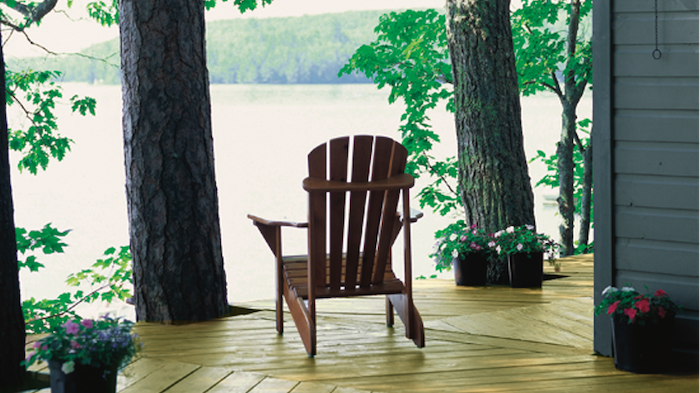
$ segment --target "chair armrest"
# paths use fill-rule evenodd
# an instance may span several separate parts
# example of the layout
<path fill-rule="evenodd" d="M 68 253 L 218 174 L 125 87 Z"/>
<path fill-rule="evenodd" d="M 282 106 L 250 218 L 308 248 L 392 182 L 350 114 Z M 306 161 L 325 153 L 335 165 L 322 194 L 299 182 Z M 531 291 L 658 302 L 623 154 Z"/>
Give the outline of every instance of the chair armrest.
<path fill-rule="evenodd" d="M 384 179 L 368 182 L 356 182 L 330 181 L 322 179 L 309 177 L 303 180 L 303 187 L 306 191 L 331 192 L 362 191 L 373 191 L 396 190 L 413 187 L 415 180 L 411 175 L 404 173 Z"/>
<path fill-rule="evenodd" d="M 302 223 L 291 221 L 269 220 L 250 214 L 248 214 L 247 217 L 252 220 L 253 220 L 256 225 L 260 224 L 268 226 L 286 226 L 300 228 L 307 228 L 309 223 L 302 222 Z"/>

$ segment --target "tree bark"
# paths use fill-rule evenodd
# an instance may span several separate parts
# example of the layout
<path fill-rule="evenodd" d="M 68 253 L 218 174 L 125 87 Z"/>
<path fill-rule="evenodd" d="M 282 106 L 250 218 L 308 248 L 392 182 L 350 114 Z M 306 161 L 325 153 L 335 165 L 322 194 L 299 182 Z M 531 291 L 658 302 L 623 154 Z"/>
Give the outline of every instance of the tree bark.
<path fill-rule="evenodd" d="M 6 97 L 3 93 L 0 98 L 0 354 L 0 392 L 9 391 L 23 386 L 25 375 L 25 367 L 19 364 L 25 357 L 25 329 L 21 303 L 14 218 L 9 159 L 8 132 L 6 109 Z M 4 91 L 6 86 L 4 57 L 2 46 L 0 46 L 0 80 Z"/>
<path fill-rule="evenodd" d="M 521 112 L 510 22 L 509 0 L 447 0 L 447 33 L 454 80 L 455 120 L 458 144 L 459 179 L 460 193 L 466 213 L 466 222 L 492 232 L 514 225 L 535 224 L 533 197 L 524 149 L 521 122 Z M 500 261 L 489 268 L 489 282 L 503 282 L 508 279 L 505 274 L 505 263 Z"/>
<path fill-rule="evenodd" d="M 177 322 L 208 320 L 227 313 L 226 283 L 221 246 L 217 190 L 215 181 L 208 74 L 206 67 L 204 9 L 203 1 L 171 0 L 122 0 L 119 4 L 122 69 L 123 119 L 127 195 L 137 319 L 142 321 Z"/>

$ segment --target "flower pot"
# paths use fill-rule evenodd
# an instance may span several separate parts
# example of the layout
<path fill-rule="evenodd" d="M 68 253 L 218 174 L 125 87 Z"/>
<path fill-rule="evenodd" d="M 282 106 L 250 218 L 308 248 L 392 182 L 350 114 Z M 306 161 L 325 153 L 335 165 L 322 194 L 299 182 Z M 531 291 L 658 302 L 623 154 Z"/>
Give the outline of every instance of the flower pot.
<path fill-rule="evenodd" d="M 463 286 L 482 286 L 486 284 L 487 259 L 484 255 L 476 253 L 472 253 L 461 255 L 453 259 L 452 264 L 454 271 L 456 285 Z"/>
<path fill-rule="evenodd" d="M 117 367 L 96 367 L 80 364 L 76 364 L 72 372 L 67 374 L 62 371 L 63 362 L 52 360 L 49 362 L 51 389 L 51 393 L 116 393 L 116 387 Z"/>
<path fill-rule="evenodd" d="M 541 287 L 543 274 L 543 252 L 536 252 L 534 253 L 517 253 L 508 255 L 508 271 L 510 282 L 510 286 L 514 288 L 520 288 Z"/>
<path fill-rule="evenodd" d="M 671 356 L 673 336 L 673 326 L 675 315 L 667 314 L 666 318 L 661 319 L 659 323 L 648 322 L 643 325 L 637 324 L 628 324 L 626 320 L 616 315 L 611 319 L 613 331 L 613 343 L 616 368 L 636 373 L 659 373 L 668 370 L 672 362 Z"/>

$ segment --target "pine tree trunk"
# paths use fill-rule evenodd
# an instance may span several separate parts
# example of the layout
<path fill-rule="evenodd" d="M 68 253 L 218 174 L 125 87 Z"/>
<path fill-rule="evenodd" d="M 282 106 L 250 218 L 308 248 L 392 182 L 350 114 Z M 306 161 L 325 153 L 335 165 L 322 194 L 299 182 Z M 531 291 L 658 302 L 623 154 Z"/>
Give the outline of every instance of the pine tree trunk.
<path fill-rule="evenodd" d="M 137 316 L 137 320 L 166 322 L 207 320 L 221 316 L 227 312 L 226 284 L 221 246 L 217 190 L 215 181 L 208 74 L 206 67 L 204 11 L 203 1 L 169 0 L 122 0 L 119 4 L 122 69 L 123 119 L 128 208 Z"/>
<path fill-rule="evenodd" d="M 521 112 L 510 23 L 509 0 L 447 0 L 447 33 L 454 80 L 455 120 L 458 144 L 459 176 L 460 191 L 468 225 L 475 224 L 491 233 L 511 225 L 535 224 L 533 197 L 524 149 L 521 122 Z M 489 268 L 489 282 L 502 282 L 507 279 L 505 273 L 505 263 L 501 262 Z"/>
<path fill-rule="evenodd" d="M 7 115 L 6 114 L 6 98 L 3 93 L 0 99 L 0 265 L 0 391 L 10 391 L 23 385 L 25 374 L 25 368 L 19 364 L 25 358 L 25 331 L 21 303 L 15 232 L 13 203 L 10 176 Z M 0 80 L 4 91 L 6 85 L 5 76 L 4 55 L 0 46 L 0 60 L 2 64 L 0 71 Z"/>

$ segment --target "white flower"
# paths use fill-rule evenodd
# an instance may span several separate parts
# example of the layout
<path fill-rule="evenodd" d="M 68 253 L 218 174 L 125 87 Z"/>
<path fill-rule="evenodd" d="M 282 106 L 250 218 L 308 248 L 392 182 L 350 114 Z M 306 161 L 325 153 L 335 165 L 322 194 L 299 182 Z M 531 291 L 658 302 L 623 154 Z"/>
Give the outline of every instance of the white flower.
<path fill-rule="evenodd" d="M 621 287 L 621 291 L 626 292 L 631 292 L 636 290 L 632 287 L 623 287 L 622 289 Z"/>
<path fill-rule="evenodd" d="M 491 248 L 495 247 L 496 246 L 496 242 L 495 241 L 491 241 L 488 243 L 488 247 Z"/>
<path fill-rule="evenodd" d="M 500 255 L 501 251 L 501 247 L 500 245 L 496 247 L 497 253 L 499 253 Z"/>
<path fill-rule="evenodd" d="M 452 253 L 453 258 L 457 258 L 459 256 L 459 252 L 457 250 L 453 250 Z"/>
<path fill-rule="evenodd" d="M 605 296 L 609 293 L 619 292 L 619 289 L 615 287 L 613 287 L 609 285 L 609 286 L 604 289 L 602 293 L 603 296 Z"/>
<path fill-rule="evenodd" d="M 527 229 L 531 231 L 534 230 L 535 227 L 532 225 L 527 224 L 525 225 L 526 229 Z"/>
<path fill-rule="evenodd" d="M 65 374 L 69 374 L 73 372 L 75 367 L 75 362 L 72 360 L 71 360 L 64 363 L 63 364 L 61 368 L 62 370 Z"/>
<path fill-rule="evenodd" d="M 518 251 L 522 251 L 523 247 L 523 245 L 522 244 L 518 244 L 516 247 L 516 248 Z"/>
<path fill-rule="evenodd" d="M 494 235 L 497 239 L 499 237 L 503 234 L 503 230 L 499 230 L 501 231 L 496 232 Z"/>
<path fill-rule="evenodd" d="M 455 233 L 454 233 L 450 235 L 450 241 L 454 241 L 453 242 L 457 240 L 458 235 Z"/>
<path fill-rule="evenodd" d="M 506 227 L 506 232 L 510 233 L 514 233 L 515 228 L 513 227 L 515 226 L 511 226 L 507 228 Z"/>

